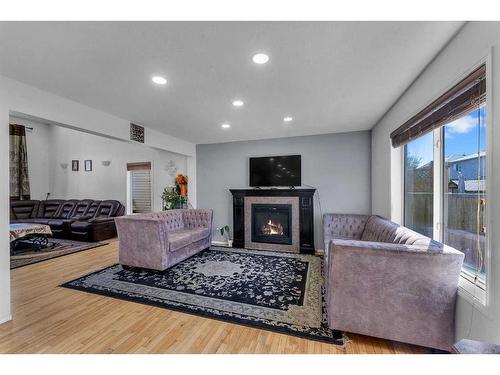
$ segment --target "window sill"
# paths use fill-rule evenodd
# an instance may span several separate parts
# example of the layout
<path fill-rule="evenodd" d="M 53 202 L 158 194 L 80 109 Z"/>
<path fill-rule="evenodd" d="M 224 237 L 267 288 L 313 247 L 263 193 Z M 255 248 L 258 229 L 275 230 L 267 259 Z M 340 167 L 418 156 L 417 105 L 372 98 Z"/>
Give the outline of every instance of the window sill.
<path fill-rule="evenodd" d="M 478 310 L 486 314 L 487 304 L 487 298 L 486 292 L 484 289 L 470 281 L 468 278 L 461 274 L 458 285 L 458 294 L 472 304 Z"/>

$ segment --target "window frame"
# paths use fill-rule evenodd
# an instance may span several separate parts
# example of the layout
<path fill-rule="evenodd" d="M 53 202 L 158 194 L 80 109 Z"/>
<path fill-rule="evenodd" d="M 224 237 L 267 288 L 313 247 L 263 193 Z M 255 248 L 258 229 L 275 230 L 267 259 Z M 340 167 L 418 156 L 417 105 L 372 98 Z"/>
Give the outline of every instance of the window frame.
<path fill-rule="evenodd" d="M 492 170 L 493 140 L 492 81 L 492 57 L 491 47 L 485 57 L 477 63 L 448 87 L 453 87 L 481 65 L 485 63 L 486 69 L 486 154 L 485 166 L 486 176 L 486 190 L 485 194 L 486 200 L 485 213 L 486 237 L 484 253 L 484 259 L 486 275 L 484 283 L 478 281 L 474 283 L 472 274 L 462 269 L 459 281 L 458 294 L 470 302 L 479 310 L 488 315 L 490 301 L 491 281 L 491 238 L 489 234 L 491 229 L 491 211 L 490 207 L 491 197 Z M 432 131 L 433 135 L 434 180 L 433 239 L 443 243 L 444 236 L 444 194 L 447 183 L 444 168 L 445 161 L 443 144 L 444 136 L 444 125 Z M 406 204 L 405 199 L 406 158 L 405 145 L 400 147 L 401 165 L 401 217 L 404 226 Z"/>

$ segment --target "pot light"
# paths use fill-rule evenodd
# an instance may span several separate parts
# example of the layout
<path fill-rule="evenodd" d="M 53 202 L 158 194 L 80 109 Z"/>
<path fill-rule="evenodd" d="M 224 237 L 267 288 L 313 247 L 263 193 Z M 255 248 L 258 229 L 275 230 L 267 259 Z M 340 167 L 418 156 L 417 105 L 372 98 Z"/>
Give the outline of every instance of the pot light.
<path fill-rule="evenodd" d="M 225 129 L 229 129 L 231 126 L 230 124 L 226 123 L 225 123 L 221 125 L 221 128 Z"/>
<path fill-rule="evenodd" d="M 293 121 L 293 117 L 289 116 L 287 116 L 283 118 L 284 123 L 285 122 L 289 122 Z"/>
<path fill-rule="evenodd" d="M 256 64 L 264 64 L 268 62 L 269 60 L 269 56 L 266 54 L 262 53 L 258 53 L 254 55 L 252 59 Z"/>
<path fill-rule="evenodd" d="M 234 100 L 232 103 L 232 105 L 236 107 L 240 107 L 244 105 L 244 102 L 241 100 Z"/>
<path fill-rule="evenodd" d="M 152 80 L 155 84 L 161 85 L 165 85 L 167 82 L 167 81 L 164 77 L 158 76 L 154 76 L 153 75 Z"/>

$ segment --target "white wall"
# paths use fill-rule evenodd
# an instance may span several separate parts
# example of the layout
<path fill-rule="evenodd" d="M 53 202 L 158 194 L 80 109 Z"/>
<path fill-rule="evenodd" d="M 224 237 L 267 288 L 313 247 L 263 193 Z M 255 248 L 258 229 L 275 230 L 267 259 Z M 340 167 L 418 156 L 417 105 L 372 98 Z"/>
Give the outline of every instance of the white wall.
<path fill-rule="evenodd" d="M 25 84 L 16 81 L 0 75 L 0 238 L 0 323 L 10 319 L 10 268 L 8 235 L 9 213 L 9 180 L 8 176 L 9 162 L 8 125 L 10 116 L 18 114 L 27 114 L 39 119 L 47 119 L 54 123 L 96 134 L 102 134 L 116 139 L 129 140 L 129 120 L 123 119 Z M 181 154 L 187 156 L 187 174 L 194 173 L 189 186 L 192 196 L 191 203 L 196 206 L 196 185 L 192 185 L 196 180 L 195 174 L 196 168 L 196 148 L 194 144 L 145 127 L 145 145 L 159 149 Z M 168 133 L 168 127 L 164 130 Z"/>
<path fill-rule="evenodd" d="M 45 199 L 47 192 L 54 199 L 116 199 L 126 205 L 126 164 L 132 162 L 152 161 L 153 193 L 153 210 L 161 210 L 161 194 L 166 186 L 174 186 L 174 176 L 170 176 L 167 171 L 167 165 L 170 161 L 174 162 L 178 169 L 177 173 L 185 174 L 187 170 L 187 157 L 182 155 L 132 142 L 122 141 L 58 126 L 21 118 L 11 117 L 11 122 L 31 127 L 32 131 L 27 130 L 28 162 L 32 199 Z M 84 172 L 84 162 L 87 158 L 93 161 L 93 172 Z M 78 172 L 71 171 L 71 160 L 79 160 L 80 168 Z M 112 162 L 106 167 L 101 164 L 104 159 Z M 61 163 L 69 164 L 66 169 L 61 168 Z"/>
<path fill-rule="evenodd" d="M 490 94 L 491 105 L 488 109 L 488 115 L 494 130 L 487 156 L 492 160 L 493 174 L 489 176 L 491 187 L 488 199 L 488 209 L 492 220 L 488 231 L 491 245 L 490 270 L 488 277 L 488 306 L 483 310 L 475 307 L 469 337 L 500 344 L 500 231 L 498 225 L 500 221 L 500 195 L 492 193 L 500 190 L 500 133 L 495 115 L 500 112 L 500 22 L 472 22 L 467 24 L 425 70 L 391 109 L 379 122 L 372 132 L 372 212 L 390 218 L 401 223 L 401 190 L 402 186 L 401 149 L 392 149 L 389 136 L 390 132 L 396 128 L 455 83 L 491 52 L 491 74 L 487 83 Z M 461 294 L 458 299 L 457 308 L 456 333 L 457 339 L 467 336 L 471 320 L 472 304 Z"/>
<path fill-rule="evenodd" d="M 214 227 L 229 224 L 232 228 L 232 196 L 229 191 L 230 188 L 248 188 L 248 160 L 250 156 L 262 156 L 300 154 L 302 162 L 302 183 L 315 187 L 317 191 L 315 198 L 315 247 L 323 249 L 322 221 L 318 197 L 321 197 L 321 209 L 325 212 L 368 214 L 371 210 L 370 193 L 370 132 L 357 132 L 261 140 L 255 141 L 197 145 L 198 206 L 202 208 L 214 208 Z M 215 239 L 221 239 L 215 232 Z"/>

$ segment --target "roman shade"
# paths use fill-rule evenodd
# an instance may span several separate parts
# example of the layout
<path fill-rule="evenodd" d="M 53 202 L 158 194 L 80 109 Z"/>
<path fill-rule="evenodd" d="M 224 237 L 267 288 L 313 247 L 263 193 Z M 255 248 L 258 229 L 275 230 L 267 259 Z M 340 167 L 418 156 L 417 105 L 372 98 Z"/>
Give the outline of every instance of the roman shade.
<path fill-rule="evenodd" d="M 127 169 L 128 171 L 135 170 L 151 170 L 151 162 L 135 162 L 133 163 L 127 163 Z"/>
<path fill-rule="evenodd" d="M 460 117 L 471 110 L 480 106 L 486 99 L 486 66 L 483 64 L 477 68 L 465 78 L 427 106 L 395 130 L 390 135 L 393 147 L 399 147 L 435 129 Z"/>

